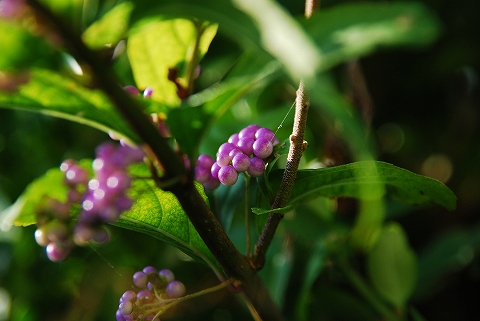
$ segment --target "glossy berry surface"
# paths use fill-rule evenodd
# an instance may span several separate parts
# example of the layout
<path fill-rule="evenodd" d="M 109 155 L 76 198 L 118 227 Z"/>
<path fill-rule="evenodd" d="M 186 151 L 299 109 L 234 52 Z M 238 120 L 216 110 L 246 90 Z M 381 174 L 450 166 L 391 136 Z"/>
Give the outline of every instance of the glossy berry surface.
<path fill-rule="evenodd" d="M 267 128 L 263 128 L 257 125 L 250 125 L 229 137 L 227 142 L 223 143 L 218 149 L 215 160 L 209 156 L 205 154 L 200 155 L 196 162 L 195 175 L 195 179 L 202 184 L 207 189 L 214 189 L 218 187 L 220 183 L 227 186 L 233 186 L 238 180 L 239 173 L 246 173 L 253 177 L 257 177 L 263 174 L 265 167 L 264 159 L 267 159 L 273 152 L 274 146 L 279 142 L 273 131 Z M 208 170 L 210 175 L 206 174 Z"/>

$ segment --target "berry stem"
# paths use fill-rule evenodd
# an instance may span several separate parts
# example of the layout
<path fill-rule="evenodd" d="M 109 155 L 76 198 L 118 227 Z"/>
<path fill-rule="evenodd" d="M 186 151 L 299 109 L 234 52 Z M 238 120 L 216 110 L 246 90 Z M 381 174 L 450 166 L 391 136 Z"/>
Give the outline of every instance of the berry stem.
<path fill-rule="evenodd" d="M 196 20 L 192 20 L 193 23 L 196 29 L 196 36 L 193 51 L 192 49 L 192 54 L 188 62 L 187 70 L 186 74 L 187 82 L 187 88 L 186 88 L 188 95 L 191 95 L 193 91 L 196 70 L 199 63 L 199 57 L 200 51 L 199 53 L 200 42 L 203 34 L 210 24 L 205 22 L 203 22 Z"/>
<path fill-rule="evenodd" d="M 130 125 L 138 136 L 138 141 L 143 141 L 148 155 L 153 154 L 164 169 L 164 178 L 172 182 L 169 189 L 176 197 L 195 228 L 219 263 L 227 275 L 240 281 L 244 295 L 255 311 L 263 320 L 285 320 L 280 311 L 273 301 L 264 283 L 250 263 L 236 248 L 196 188 L 193 182 L 193 174 L 187 171 L 183 162 L 173 150 L 150 121 L 149 117 L 143 113 L 142 107 L 120 87 L 112 71 L 96 53 L 86 47 L 78 33 L 37 0 L 26 0 L 37 13 L 52 26 L 65 43 L 67 48 L 81 61 L 85 63 L 92 72 L 93 84 L 103 91 L 110 99 L 119 112 Z"/>
<path fill-rule="evenodd" d="M 248 258 L 250 257 L 251 245 L 250 221 L 250 215 L 249 198 L 250 180 L 250 176 L 246 174 L 244 176 L 246 181 L 245 188 L 245 214 L 244 212 L 245 217 L 246 239 L 246 252 L 245 256 Z"/>

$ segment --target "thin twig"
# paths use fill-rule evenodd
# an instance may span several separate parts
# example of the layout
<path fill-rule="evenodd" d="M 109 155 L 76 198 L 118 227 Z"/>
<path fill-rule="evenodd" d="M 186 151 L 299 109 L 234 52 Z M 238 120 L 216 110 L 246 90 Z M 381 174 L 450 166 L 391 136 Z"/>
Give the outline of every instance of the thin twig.
<path fill-rule="evenodd" d="M 249 258 L 251 254 L 251 243 L 250 222 L 250 208 L 249 204 L 250 204 L 249 200 L 250 178 L 250 176 L 245 175 L 245 183 L 246 181 L 245 190 L 245 217 L 246 239 L 246 250 L 245 255 L 248 259 Z"/>
<path fill-rule="evenodd" d="M 298 169 L 301 157 L 306 146 L 304 140 L 304 136 L 309 105 L 309 101 L 306 95 L 303 81 L 300 81 L 299 87 L 297 91 L 294 123 L 292 134 L 290 137 L 290 147 L 286 165 L 281 183 L 275 199 L 270 209 L 282 208 L 286 206 L 291 193 Z M 265 263 L 266 253 L 272 241 L 280 222 L 284 218 L 284 213 L 271 213 L 268 217 L 266 224 L 255 246 L 254 254 L 250 263 L 257 269 L 261 269 Z"/>
<path fill-rule="evenodd" d="M 290 138 L 290 149 L 287 157 L 287 161 L 283 176 L 282 181 L 271 209 L 281 208 L 286 206 L 292 190 L 301 158 L 306 147 L 306 143 L 304 137 L 309 106 L 309 99 L 305 92 L 305 87 L 302 79 L 296 94 L 294 126 Z M 251 263 L 254 268 L 259 269 L 263 268 L 266 258 L 266 254 L 276 232 L 280 222 L 284 218 L 284 213 L 271 213 L 268 217 L 264 228 L 255 246 L 254 253 L 251 259 Z M 306 0 L 305 5 L 305 14 L 306 18 L 310 18 L 314 11 L 319 5 L 319 0 Z"/>

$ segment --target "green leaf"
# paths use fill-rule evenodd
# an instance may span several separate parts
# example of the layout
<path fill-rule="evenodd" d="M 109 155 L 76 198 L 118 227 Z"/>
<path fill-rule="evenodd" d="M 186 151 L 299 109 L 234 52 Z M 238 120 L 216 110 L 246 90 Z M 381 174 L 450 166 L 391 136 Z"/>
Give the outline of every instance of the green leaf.
<path fill-rule="evenodd" d="M 108 12 L 99 20 L 95 22 L 86 29 L 82 37 L 85 43 L 92 49 L 99 49 L 116 44 L 125 34 L 127 30 L 130 15 L 134 5 L 130 2 L 123 2 L 112 9 Z"/>
<path fill-rule="evenodd" d="M 147 21 L 143 21 L 132 29 L 128 38 L 127 51 L 138 88 L 153 87 L 153 99 L 171 106 L 177 106 L 181 103 L 177 93 L 177 86 L 169 79 L 169 69 L 173 68 L 177 69 L 180 84 L 185 88 L 189 87 L 191 79 L 194 75 L 194 70 L 207 50 L 216 33 L 217 28 L 215 24 L 202 23 L 185 19 L 174 19 L 166 20 L 159 17 Z"/>
<path fill-rule="evenodd" d="M 144 233 L 158 239 L 166 242 L 178 248 L 196 260 L 206 264 L 218 273 L 218 265 L 216 260 L 207 247 L 189 220 L 175 196 L 170 192 L 164 191 L 157 187 L 154 181 L 150 179 L 134 179 L 128 194 L 134 201 L 133 207 L 128 211 L 123 213 L 120 218 L 114 225 L 125 228 Z M 148 168 L 143 165 L 134 166 L 132 170 L 132 175 L 142 177 L 150 175 Z M 202 185 L 197 183 L 196 186 L 206 201 L 208 201 L 203 191 L 204 189 Z"/>
<path fill-rule="evenodd" d="M 28 68 L 33 66 L 44 67 L 52 67 L 58 64 L 59 56 L 58 52 L 55 52 L 49 44 L 44 39 L 34 36 L 19 25 L 7 20 L 0 19 L 0 42 L 2 45 L 2 52 L 0 56 L 0 71 L 4 71 L 11 72 Z"/>
<path fill-rule="evenodd" d="M 328 251 L 325 246 L 324 236 L 322 236 L 316 240 L 306 264 L 305 272 L 305 276 L 303 280 L 301 288 L 299 292 L 300 293 L 299 298 L 296 304 L 295 310 L 296 314 L 296 320 L 301 321 L 305 321 L 309 320 L 309 313 L 308 309 L 311 299 L 312 295 L 311 290 L 313 286 L 315 281 L 318 277 L 323 269 L 327 255 Z"/>
<path fill-rule="evenodd" d="M 274 62 L 268 64 L 261 70 L 257 74 L 234 78 L 219 84 L 213 86 L 201 92 L 190 97 L 185 104 L 181 108 L 172 110 L 169 114 L 167 121 L 171 131 L 179 143 L 183 151 L 187 153 L 191 159 L 196 159 L 199 145 L 206 132 L 210 129 L 214 121 L 218 119 L 222 114 L 237 102 L 244 96 L 253 90 L 266 85 L 271 77 L 273 77 L 278 71 L 278 64 Z"/>
<path fill-rule="evenodd" d="M 302 21 L 304 28 L 320 48 L 321 59 L 320 70 L 328 69 L 337 64 L 348 60 L 369 54 L 379 48 L 395 46 L 425 46 L 433 42 L 439 36 L 440 24 L 435 15 L 419 3 L 393 2 L 389 3 L 357 3 L 339 5 L 328 9 L 321 10 L 310 18 Z"/>
<path fill-rule="evenodd" d="M 5 210 L 10 218 L 12 224 L 18 226 L 28 226 L 36 223 L 36 208 L 43 198 L 46 196 L 56 199 L 62 202 L 66 201 L 68 189 L 66 185 L 62 184 L 64 178 L 64 174 L 60 169 L 56 168 L 48 171 L 42 176 L 30 183 L 26 189 L 13 205 Z"/>
<path fill-rule="evenodd" d="M 259 37 L 255 26 L 250 18 L 236 7 L 231 1 L 222 1 L 221 5 L 215 0 L 169 0 L 153 2 L 149 0 L 135 0 L 135 8 L 132 14 L 132 23 L 136 22 L 150 16 L 160 15 L 171 18 L 183 18 L 190 19 L 193 17 L 199 20 L 215 22 L 219 24 L 219 31 L 225 34 L 228 38 L 236 40 L 244 47 L 253 48 L 259 43 Z"/>
<path fill-rule="evenodd" d="M 28 75 L 29 79 L 27 83 L 18 87 L 17 91 L 11 94 L 0 92 L 0 107 L 25 110 L 37 112 L 52 116 L 66 119 L 87 125 L 96 128 L 105 132 L 113 131 L 120 137 L 124 137 L 133 141 L 139 140 L 124 120 L 115 110 L 113 106 L 106 96 L 100 90 L 90 90 L 83 87 L 71 79 L 54 72 L 43 69 L 32 69 Z"/>
<path fill-rule="evenodd" d="M 189 220 L 175 196 L 158 188 L 152 179 L 137 178 L 133 180 L 132 185 L 128 191 L 128 195 L 135 201 L 132 208 L 122 214 L 119 220 L 113 223 L 114 225 L 143 233 L 168 243 L 178 248 L 196 260 L 210 266 L 216 273 L 220 273 L 217 262 Z M 16 225 L 26 226 L 36 223 L 36 215 L 35 208 L 46 195 L 62 202 L 66 201 L 68 189 L 63 183 L 64 175 L 59 168 L 49 170 L 45 175 L 32 182 L 25 191 L 11 207 L 5 210 L 10 221 Z M 145 164 L 131 166 L 131 176 L 136 177 L 147 177 L 151 174 Z M 82 160 L 79 165 L 92 172 L 91 160 Z M 202 194 L 207 202 L 202 185 L 197 183 L 196 187 Z M 0 217 L 4 216 L 3 212 Z"/>
<path fill-rule="evenodd" d="M 384 185 L 386 194 L 396 200 L 410 204 L 420 204 L 428 202 L 432 202 L 443 206 L 450 210 L 456 209 L 456 196 L 449 188 L 437 180 L 413 173 L 409 171 L 384 162 L 376 161 L 361 161 L 345 165 L 309 170 L 299 170 L 295 182 L 289 203 L 295 205 L 318 196 L 333 197 L 350 197 L 368 200 L 376 200 L 384 195 L 379 187 Z M 279 186 L 283 171 L 273 171 L 269 178 L 271 186 Z"/>
<path fill-rule="evenodd" d="M 372 283 L 380 294 L 397 308 L 404 309 L 407 302 L 415 287 L 417 279 L 417 262 L 416 257 L 413 251 L 409 246 L 406 236 L 401 226 L 397 223 L 391 223 L 384 227 L 380 234 L 376 243 L 368 254 L 367 261 L 367 272 Z"/>
<path fill-rule="evenodd" d="M 285 207 L 273 209 L 254 208 L 251 209 L 254 214 L 258 215 L 262 215 L 274 213 L 284 213 L 294 208 L 293 204 Z"/>

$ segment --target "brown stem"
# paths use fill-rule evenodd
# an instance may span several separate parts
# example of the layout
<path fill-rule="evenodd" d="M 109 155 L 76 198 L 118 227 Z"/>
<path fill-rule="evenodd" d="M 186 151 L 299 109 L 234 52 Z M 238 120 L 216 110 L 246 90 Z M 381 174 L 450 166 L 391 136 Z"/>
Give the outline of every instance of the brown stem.
<path fill-rule="evenodd" d="M 290 137 L 290 149 L 287 157 L 287 161 L 282 181 L 271 209 L 281 208 L 286 206 L 291 193 L 303 152 L 306 147 L 306 143 L 304 140 L 304 136 L 309 105 L 309 101 L 306 94 L 303 81 L 300 81 L 299 87 L 297 91 L 294 123 L 292 134 Z M 254 254 L 251 261 L 253 266 L 258 270 L 264 267 L 266 257 L 266 253 L 272 241 L 280 222 L 284 218 L 284 213 L 274 213 L 269 215 L 265 226 L 255 246 Z"/>
<path fill-rule="evenodd" d="M 243 292 L 258 316 L 263 320 L 285 320 L 269 295 L 266 287 L 256 272 L 250 265 L 247 259 L 234 246 L 194 185 L 192 175 L 188 173 L 182 161 L 159 133 L 137 102 L 128 95 L 119 85 L 112 71 L 97 54 L 86 47 L 77 33 L 37 0 L 28 0 L 30 5 L 51 24 L 69 47 L 73 54 L 87 64 L 91 70 L 94 84 L 109 97 L 119 112 L 134 130 L 139 137 L 149 148 L 164 168 L 166 178 L 173 182 L 169 189 L 177 198 L 185 212 L 203 240 L 224 270 L 226 274 L 240 281 Z"/>

